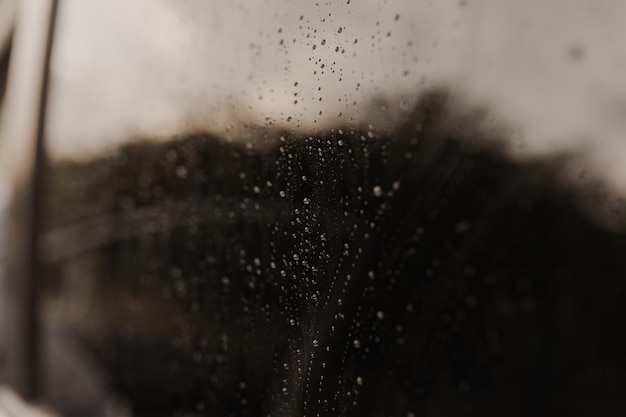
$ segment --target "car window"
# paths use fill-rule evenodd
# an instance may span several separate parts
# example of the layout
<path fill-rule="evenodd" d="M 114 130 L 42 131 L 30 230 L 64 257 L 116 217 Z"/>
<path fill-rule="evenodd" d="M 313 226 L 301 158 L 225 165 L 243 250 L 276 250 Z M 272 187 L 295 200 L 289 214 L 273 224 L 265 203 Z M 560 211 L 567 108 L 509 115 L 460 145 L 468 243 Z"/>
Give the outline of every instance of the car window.
<path fill-rule="evenodd" d="M 298 416 L 618 415 L 625 410 L 623 312 L 624 228 L 622 189 L 623 78 L 622 5 L 618 2 L 409 1 L 399 0 L 330 3 L 159 1 L 67 0 L 60 2 L 51 63 L 42 218 L 41 379 L 43 404 L 67 416 L 135 415 Z"/>

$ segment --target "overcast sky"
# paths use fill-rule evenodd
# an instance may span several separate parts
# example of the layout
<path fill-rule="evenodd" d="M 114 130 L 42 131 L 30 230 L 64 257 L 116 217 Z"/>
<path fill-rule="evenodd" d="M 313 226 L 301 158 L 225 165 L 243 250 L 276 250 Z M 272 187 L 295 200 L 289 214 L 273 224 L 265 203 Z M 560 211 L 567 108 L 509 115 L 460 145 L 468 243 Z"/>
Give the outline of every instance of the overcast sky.
<path fill-rule="evenodd" d="M 523 145 L 515 149 L 520 156 L 584 149 L 591 164 L 599 168 L 611 181 L 626 190 L 626 56 L 626 2 L 618 0 L 356 0 L 339 2 L 236 0 L 63 0 L 53 60 L 53 89 L 49 127 L 51 150 L 55 156 L 68 157 L 89 154 L 137 136 L 168 136 L 178 132 L 201 129 L 223 132 L 228 126 L 243 121 L 269 122 L 295 129 L 314 130 L 334 123 L 365 120 L 374 97 L 386 97 L 393 107 L 407 105 L 427 86 L 445 84 L 471 105 L 486 105 L 496 118 L 512 128 Z"/>

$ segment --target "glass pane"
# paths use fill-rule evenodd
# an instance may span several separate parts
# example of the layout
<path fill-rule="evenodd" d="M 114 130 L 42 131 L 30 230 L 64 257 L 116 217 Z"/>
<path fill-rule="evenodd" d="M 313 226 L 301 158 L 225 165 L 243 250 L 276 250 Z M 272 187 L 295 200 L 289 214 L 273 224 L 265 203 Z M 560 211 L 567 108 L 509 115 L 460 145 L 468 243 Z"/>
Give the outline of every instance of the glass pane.
<path fill-rule="evenodd" d="M 46 271 L 43 305 L 46 402 L 65 415 L 459 416 L 620 415 L 626 412 L 626 356 L 624 287 L 623 144 L 624 4 L 614 1 L 442 1 L 394 0 L 332 3 L 161 1 L 65 0 L 61 6 L 54 53 L 47 145 L 48 153 L 44 248 Z"/>

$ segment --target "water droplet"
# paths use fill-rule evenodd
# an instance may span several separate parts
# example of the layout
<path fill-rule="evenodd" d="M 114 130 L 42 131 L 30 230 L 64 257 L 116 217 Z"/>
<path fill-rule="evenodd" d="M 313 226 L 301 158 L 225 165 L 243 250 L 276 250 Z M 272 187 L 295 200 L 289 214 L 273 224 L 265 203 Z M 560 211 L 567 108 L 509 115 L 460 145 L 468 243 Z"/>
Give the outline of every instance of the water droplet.
<path fill-rule="evenodd" d="M 184 166 L 180 166 L 176 168 L 176 175 L 181 179 L 183 179 L 187 177 L 187 170 Z"/>

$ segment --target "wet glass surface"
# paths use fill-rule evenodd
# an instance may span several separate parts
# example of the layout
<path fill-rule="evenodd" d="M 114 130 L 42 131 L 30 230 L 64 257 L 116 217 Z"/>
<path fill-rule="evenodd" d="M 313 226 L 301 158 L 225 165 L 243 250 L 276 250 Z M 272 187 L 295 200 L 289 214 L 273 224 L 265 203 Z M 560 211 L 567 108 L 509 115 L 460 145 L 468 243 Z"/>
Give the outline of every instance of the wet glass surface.
<path fill-rule="evenodd" d="M 508 8 L 485 2 L 451 2 L 445 6 L 397 1 L 303 7 L 287 2 L 207 7 L 191 1 L 175 6 L 139 2 L 128 9 L 93 1 L 100 17 L 87 19 L 86 45 L 108 46 L 99 58 L 72 35 L 81 4 L 67 0 L 53 63 L 53 94 L 46 171 L 44 339 L 45 401 L 64 415 L 359 416 L 611 416 L 626 413 L 625 311 L 623 205 L 617 191 L 620 171 L 579 151 L 589 144 L 572 133 L 570 142 L 542 141 L 552 133 L 584 132 L 592 124 L 572 126 L 569 118 L 587 105 L 556 113 L 547 125 L 524 109 L 523 89 L 497 87 L 505 75 L 474 96 L 484 81 L 467 81 L 463 71 L 486 68 L 466 56 L 493 63 L 497 47 L 481 38 L 491 32 L 515 39 L 516 31 L 505 25 L 511 17 L 529 23 L 531 39 L 553 27 L 552 41 L 564 39 L 566 68 L 578 66 L 589 52 L 556 25 L 544 24 L 533 7 Z M 541 87 L 559 67 L 544 62 L 535 73 L 513 72 L 533 86 L 538 109 L 543 108 Z M 603 124 L 601 152 L 615 151 L 605 133 L 619 131 L 618 125 Z M 100 31 L 120 12 L 119 32 L 104 37 Z M 569 98 L 557 84 L 544 100 L 563 103 Z M 512 98 L 499 108 L 498 100 L 482 102 L 491 90 Z M 134 33 L 126 27 L 136 14 L 147 18 Z M 571 25 L 593 12 L 571 8 Z M 592 22 L 582 37 L 592 42 L 598 38 Z M 468 45 L 465 39 L 483 20 L 487 23 Z M 520 42 L 532 51 L 545 51 L 529 41 Z M 157 35 L 154 28 L 168 28 L 172 33 Z"/>

